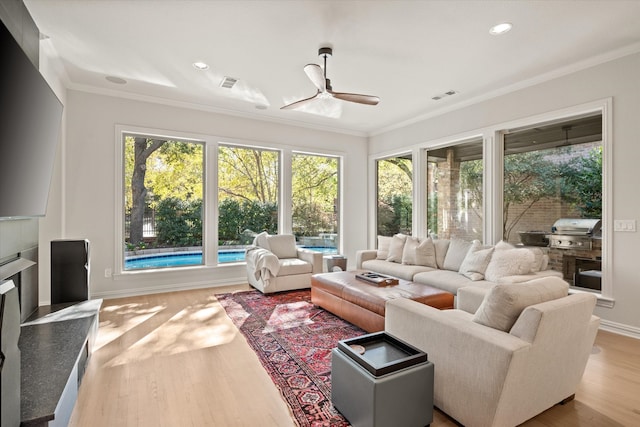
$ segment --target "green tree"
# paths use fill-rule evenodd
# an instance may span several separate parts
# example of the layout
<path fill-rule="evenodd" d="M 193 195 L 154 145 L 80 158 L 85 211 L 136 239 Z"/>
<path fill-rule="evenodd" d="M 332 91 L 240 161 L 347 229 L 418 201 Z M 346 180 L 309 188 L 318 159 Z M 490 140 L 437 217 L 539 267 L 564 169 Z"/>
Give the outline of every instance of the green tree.
<path fill-rule="evenodd" d="M 602 146 L 598 146 L 590 151 L 587 156 L 583 157 L 564 163 L 560 168 L 560 174 L 564 180 L 563 185 L 563 197 L 575 207 L 582 217 L 587 218 L 602 218 Z"/>
<path fill-rule="evenodd" d="M 411 233 L 412 229 L 411 217 L 412 207 L 412 191 L 413 187 L 412 174 L 412 159 L 405 157 L 394 157 L 377 161 L 377 189 L 378 195 L 377 224 L 378 234 L 389 236 L 399 232 Z"/>
<path fill-rule="evenodd" d="M 141 137 L 133 137 L 132 145 L 133 156 L 128 155 L 128 159 L 132 157 L 130 186 L 131 192 L 130 230 L 129 239 L 130 244 L 136 245 L 143 241 L 143 221 L 147 195 L 148 191 L 146 186 L 145 179 L 147 168 L 147 160 L 151 154 L 160 148 L 167 141 Z"/>
<path fill-rule="evenodd" d="M 301 154 L 297 154 L 292 157 L 292 188 L 293 232 L 298 236 L 314 236 L 322 232 L 335 232 L 337 228 L 336 214 L 336 206 L 338 194 L 338 158 Z"/>

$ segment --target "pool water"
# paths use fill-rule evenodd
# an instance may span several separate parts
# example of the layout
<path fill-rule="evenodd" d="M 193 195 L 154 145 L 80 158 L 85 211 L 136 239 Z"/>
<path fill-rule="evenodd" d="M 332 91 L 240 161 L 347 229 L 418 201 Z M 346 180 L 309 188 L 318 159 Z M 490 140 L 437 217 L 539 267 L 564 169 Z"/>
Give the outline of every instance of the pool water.
<path fill-rule="evenodd" d="M 202 252 L 174 252 L 125 259 L 125 270 L 183 266 L 194 265 L 202 265 Z M 220 250 L 218 253 L 218 264 L 224 263 L 245 262 L 245 250 Z M 332 247 L 305 247 L 308 249 L 318 251 L 324 254 L 337 254 L 337 249 Z"/>

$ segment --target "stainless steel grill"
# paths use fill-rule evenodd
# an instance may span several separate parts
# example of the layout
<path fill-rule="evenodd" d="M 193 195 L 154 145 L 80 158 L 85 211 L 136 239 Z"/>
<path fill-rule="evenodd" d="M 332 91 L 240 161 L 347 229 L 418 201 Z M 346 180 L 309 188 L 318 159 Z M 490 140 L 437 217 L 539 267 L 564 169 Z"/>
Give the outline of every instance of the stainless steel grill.
<path fill-rule="evenodd" d="M 552 234 L 548 235 L 550 248 L 583 250 L 591 250 L 593 246 L 593 238 L 597 238 L 601 237 L 601 219 L 589 219 L 561 218 L 556 221 L 552 227 Z"/>

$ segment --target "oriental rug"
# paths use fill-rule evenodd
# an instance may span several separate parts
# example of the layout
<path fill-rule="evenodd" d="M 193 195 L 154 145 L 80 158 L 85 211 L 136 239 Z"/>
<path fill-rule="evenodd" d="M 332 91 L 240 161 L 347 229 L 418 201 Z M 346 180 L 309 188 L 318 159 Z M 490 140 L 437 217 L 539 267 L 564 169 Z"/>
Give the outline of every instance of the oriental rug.
<path fill-rule="evenodd" d="M 297 423 L 302 427 L 315 427 L 326 426 L 345 427 L 350 425 L 331 404 L 331 350 L 337 346 L 338 341 L 362 335 L 367 332 L 310 303 L 310 290 L 299 290 L 266 295 L 258 291 L 248 291 L 217 295 L 219 301 L 259 358 L 262 364 L 288 404 Z"/>

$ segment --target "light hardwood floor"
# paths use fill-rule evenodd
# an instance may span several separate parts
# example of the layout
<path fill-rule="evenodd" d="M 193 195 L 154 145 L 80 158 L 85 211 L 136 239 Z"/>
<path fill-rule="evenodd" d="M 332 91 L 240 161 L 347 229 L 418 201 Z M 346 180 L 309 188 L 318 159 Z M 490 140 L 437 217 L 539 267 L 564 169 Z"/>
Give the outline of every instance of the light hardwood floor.
<path fill-rule="evenodd" d="M 95 350 L 90 360 L 70 423 L 71 427 L 152 426 L 180 427 L 185 426 L 295 426 L 288 408 L 252 350 L 231 322 L 215 298 L 215 294 L 238 290 L 248 290 L 248 286 L 223 287 L 105 300 L 100 315 L 100 327 Z M 565 405 L 557 405 L 523 424 L 530 427 L 547 426 L 640 426 L 640 340 L 600 331 L 575 400 Z M 441 412 L 435 411 L 433 427 L 453 426 L 458 425 Z"/>

